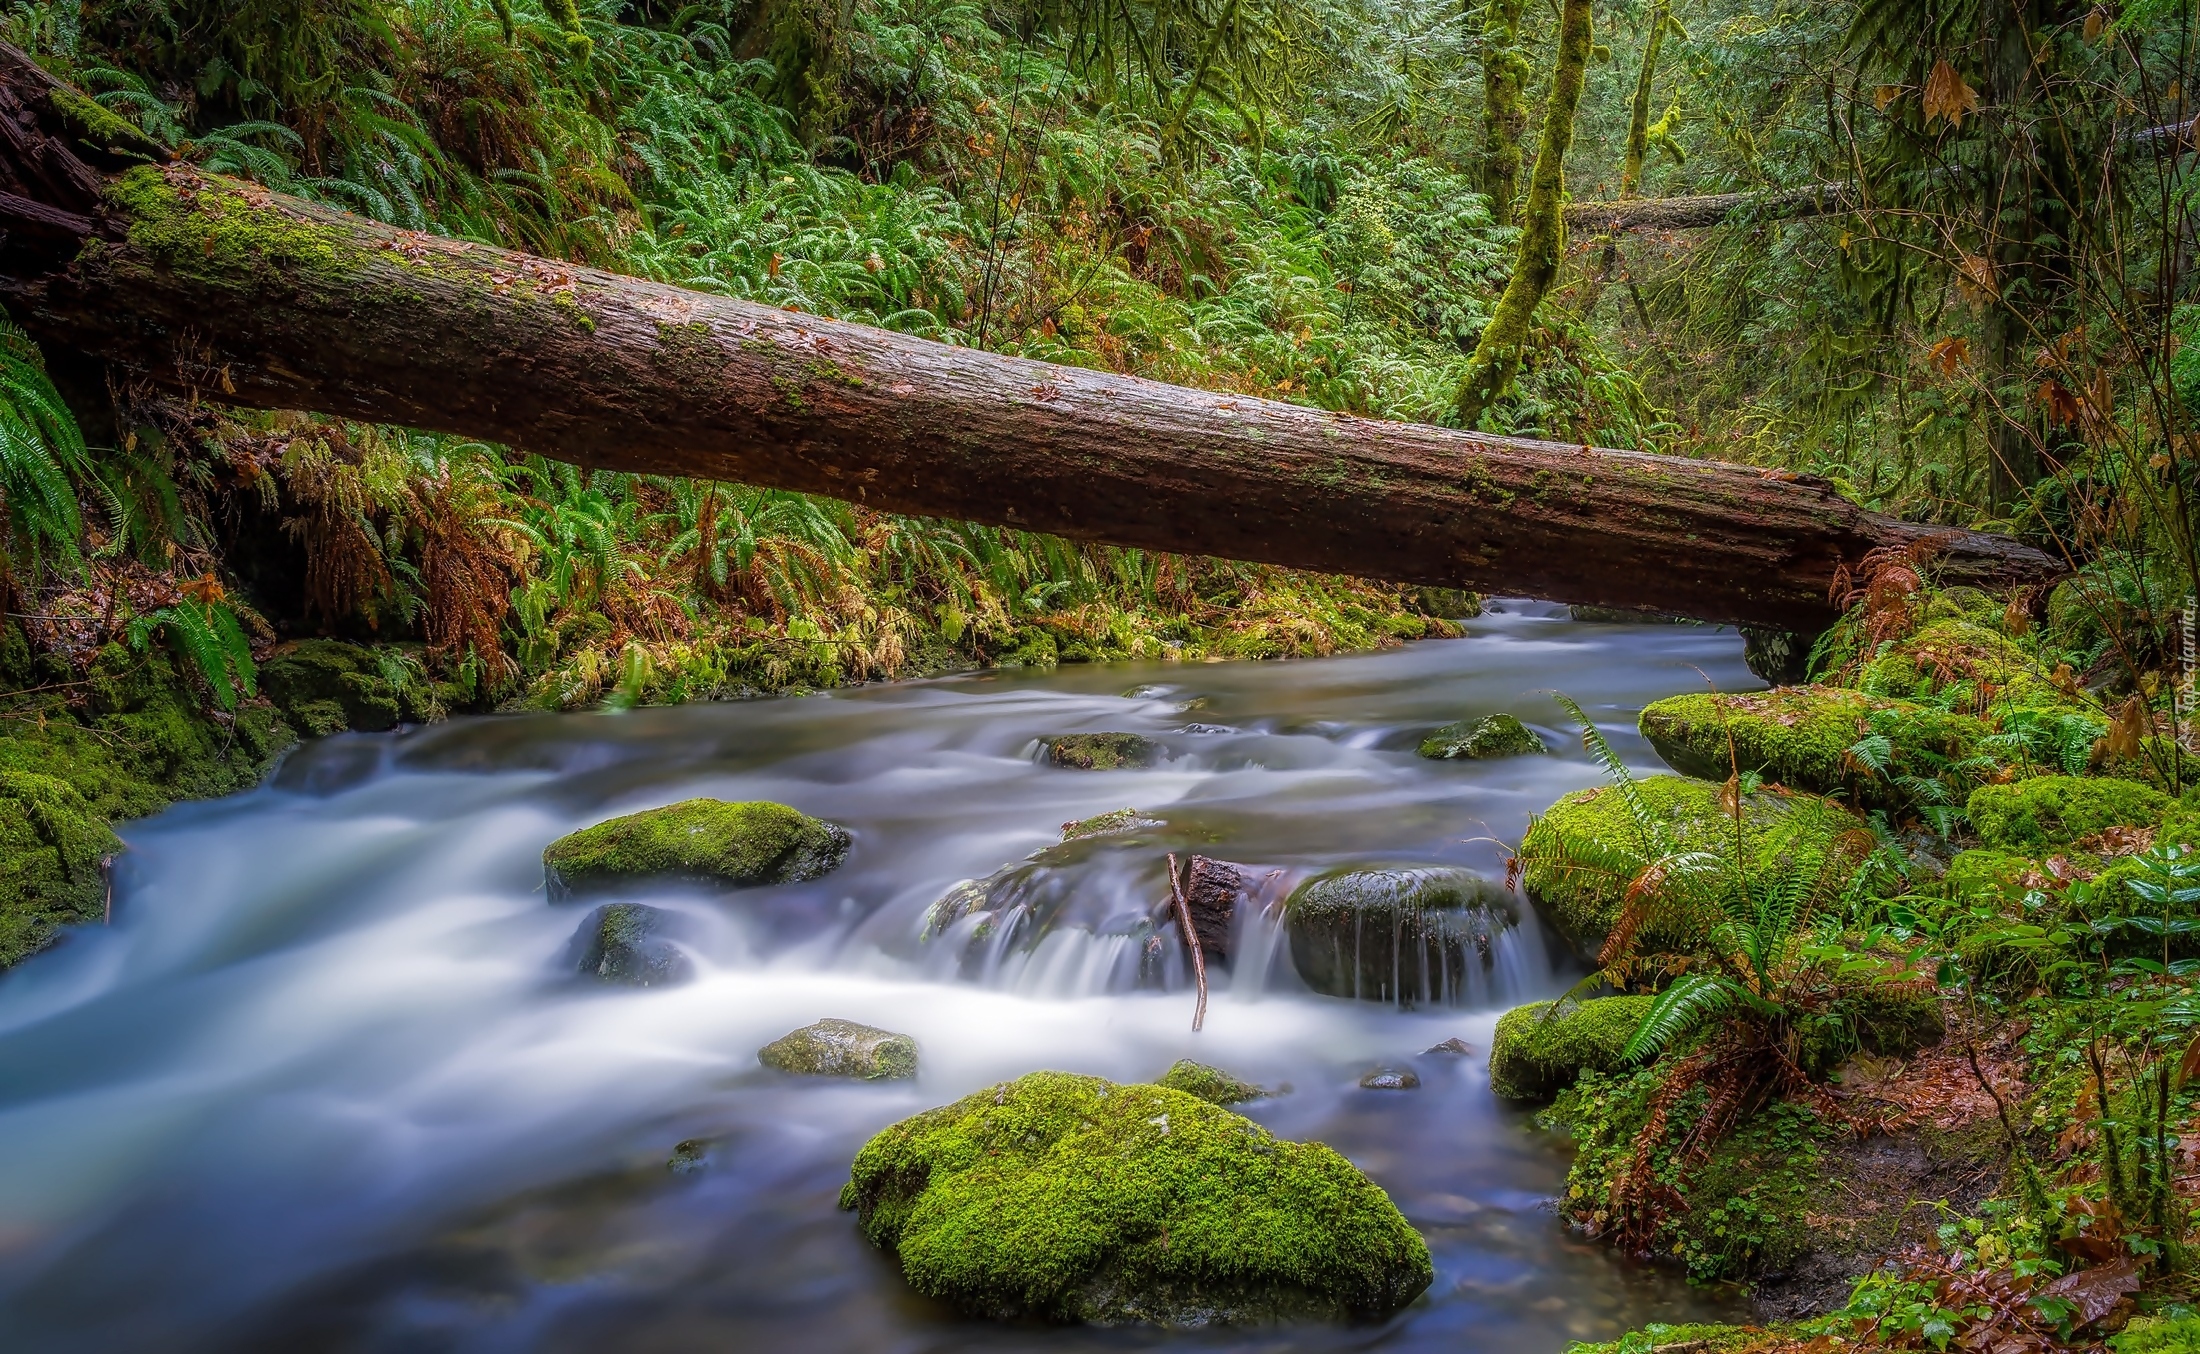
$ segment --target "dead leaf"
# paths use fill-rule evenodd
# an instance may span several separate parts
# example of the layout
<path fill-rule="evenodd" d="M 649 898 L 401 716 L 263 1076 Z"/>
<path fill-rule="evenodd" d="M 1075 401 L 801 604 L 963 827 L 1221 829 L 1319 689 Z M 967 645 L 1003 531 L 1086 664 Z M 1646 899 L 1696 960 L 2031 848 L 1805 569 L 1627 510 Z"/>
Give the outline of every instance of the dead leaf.
<path fill-rule="evenodd" d="M 2200 1036 L 2196 1036 L 2186 1050 L 2180 1063 L 2179 1074 L 2181 1080 L 2189 1081 L 2196 1076 L 2200 1076 Z"/>
<path fill-rule="evenodd" d="M 1884 112 L 1903 92 L 1903 86 L 1892 84 L 1883 84 L 1876 87 L 1873 94 L 1875 106 L 1878 111 Z"/>
<path fill-rule="evenodd" d="M 2133 693 L 2118 711 L 2113 720 L 2106 740 L 2108 757 L 2112 759 L 2137 759 L 2143 752 L 2142 739 L 2153 730 L 2151 716 L 2143 696 Z"/>
<path fill-rule="evenodd" d="M 1984 256 L 1974 255 L 1963 255 L 1958 261 L 1958 272 L 1966 283 L 1989 299 L 1999 298 L 1998 276 L 1992 261 Z"/>
<path fill-rule="evenodd" d="M 2057 380 L 2050 378 L 2041 383 L 2037 392 L 2039 402 L 2051 420 L 2058 424 L 2068 425 L 2077 421 L 2082 407 L 2079 398 Z"/>
<path fill-rule="evenodd" d="M 1953 377 L 1970 359 L 1970 347 L 1967 337 L 1949 336 L 1939 340 L 1928 350 L 1928 359 L 1944 378 Z"/>
<path fill-rule="evenodd" d="M 2137 1291 L 2141 1285 L 2136 1259 L 2127 1255 L 2101 1265 L 2064 1275 L 2047 1285 L 2043 1295 L 2071 1300 L 2076 1306 L 2083 1324 L 2089 1324 L 2108 1314 L 2128 1295 Z"/>
<path fill-rule="evenodd" d="M 2108 18 L 2105 9 L 2097 6 L 2088 13 L 2084 22 L 2083 31 L 2084 40 L 2089 44 L 2097 42 L 2105 29 Z"/>
<path fill-rule="evenodd" d="M 1959 128 L 1964 116 L 1977 109 L 1977 94 L 1948 61 L 1942 59 L 1937 61 L 1925 84 L 1923 95 L 1923 107 L 1928 127 L 1937 118 L 1946 118 L 1952 129 Z"/>

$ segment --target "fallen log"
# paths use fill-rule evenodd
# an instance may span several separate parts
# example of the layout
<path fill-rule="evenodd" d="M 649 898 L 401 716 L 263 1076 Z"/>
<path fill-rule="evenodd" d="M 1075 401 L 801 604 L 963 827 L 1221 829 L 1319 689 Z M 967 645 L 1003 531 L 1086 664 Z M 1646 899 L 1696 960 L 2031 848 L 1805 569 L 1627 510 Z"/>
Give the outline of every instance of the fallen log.
<path fill-rule="evenodd" d="M 1835 575 L 1874 548 L 1939 536 L 1942 579 L 1998 589 L 2035 585 L 2059 573 L 2055 560 L 2006 538 L 1905 524 L 1858 509 L 1824 481 L 1747 467 L 1394 423 L 990 354 L 383 225 L 146 155 L 12 49 L 0 49 L 0 190 L 41 208 L 0 219 L 0 304 L 38 339 L 118 364 L 129 377 L 240 405 L 307 410 L 479 438 L 587 466 L 704 477 L 827 494 L 882 509 L 1046 531 L 1074 539 L 1802 631 L 1828 623 Z"/>
<path fill-rule="evenodd" d="M 1692 230 L 1720 225 L 1737 216 L 1767 221 L 1826 215 L 1854 209 L 1856 196 L 1846 184 L 1824 183 L 1790 190 L 1583 202 L 1569 205 L 1563 212 L 1570 232 L 1622 233 L 1640 230 Z"/>

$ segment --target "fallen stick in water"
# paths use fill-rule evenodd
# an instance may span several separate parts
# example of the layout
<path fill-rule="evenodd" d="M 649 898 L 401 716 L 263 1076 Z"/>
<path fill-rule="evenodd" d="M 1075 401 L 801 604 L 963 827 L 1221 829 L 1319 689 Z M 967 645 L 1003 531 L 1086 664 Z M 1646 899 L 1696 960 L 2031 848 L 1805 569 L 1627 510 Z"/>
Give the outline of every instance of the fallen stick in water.
<path fill-rule="evenodd" d="M 1195 1033 L 1202 1029 L 1207 1002 L 1207 982 L 1203 950 L 1182 885 L 1177 859 L 1173 853 L 1168 853 L 1167 859 L 1172 905 L 1181 932 L 1191 953 L 1197 989 L 1197 1000 L 1192 1028 Z"/>

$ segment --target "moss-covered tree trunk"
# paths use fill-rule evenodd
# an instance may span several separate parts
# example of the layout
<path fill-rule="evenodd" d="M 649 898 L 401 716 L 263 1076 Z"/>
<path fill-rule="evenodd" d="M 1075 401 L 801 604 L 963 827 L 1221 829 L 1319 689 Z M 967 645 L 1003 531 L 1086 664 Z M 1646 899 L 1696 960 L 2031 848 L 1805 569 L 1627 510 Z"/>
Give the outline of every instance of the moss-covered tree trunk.
<path fill-rule="evenodd" d="M 1530 66 L 1520 44 L 1520 25 L 1526 0 L 1487 0 L 1483 36 L 1485 97 L 1482 187 L 1489 198 L 1492 216 L 1498 225 L 1511 225 L 1522 158 L 1520 143 L 1526 124 L 1524 89 Z"/>
<path fill-rule="evenodd" d="M 1472 428 L 1513 378 L 1537 308 L 1559 273 L 1564 247 L 1564 167 L 1593 41 L 1591 0 L 1564 0 L 1552 80 L 1539 138 L 1538 157 L 1532 173 L 1513 274 L 1473 354 L 1456 404 L 1461 424 Z"/>
<path fill-rule="evenodd" d="M 2059 572 L 2052 559 L 2004 538 L 1938 531 L 1870 515 L 1823 484 L 1748 468 L 1399 424 L 996 355 L 382 225 L 186 167 L 93 152 L 104 174 L 73 157 L 83 141 L 28 60 L 0 45 L 0 225 L 43 219 L 37 248 L 11 238 L 0 256 L 0 303 L 43 342 L 100 356 L 136 379 L 227 402 L 389 422 L 494 442 L 587 466 L 725 480 L 825 494 L 886 510 L 991 523 L 1128 546 L 1809 631 L 1831 622 L 1830 583 L 1873 547 L 1946 535 L 1942 580 L 1990 586 L 2033 584 Z"/>
<path fill-rule="evenodd" d="M 1662 0 L 1651 8 L 1646 39 L 1632 105 L 1629 130 L 1624 152 L 1619 197 L 1624 200 L 1637 196 L 1641 190 L 1649 129 L 1649 115 L 1654 83 L 1662 47 L 1670 21 L 1669 5 Z"/>

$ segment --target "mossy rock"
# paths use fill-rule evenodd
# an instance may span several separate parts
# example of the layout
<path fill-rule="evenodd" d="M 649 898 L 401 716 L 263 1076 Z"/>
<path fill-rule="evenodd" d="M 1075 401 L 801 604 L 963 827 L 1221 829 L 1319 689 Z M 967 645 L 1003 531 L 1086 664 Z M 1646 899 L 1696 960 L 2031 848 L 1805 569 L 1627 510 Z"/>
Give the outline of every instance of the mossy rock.
<path fill-rule="evenodd" d="M 1766 780 L 1823 795 L 1842 794 L 1855 804 L 1892 808 L 1907 807 L 1913 799 L 1895 779 L 1904 776 L 1938 777 L 1947 764 L 1969 758 L 1988 729 L 1979 719 L 1938 712 L 1912 703 L 1830 686 L 1798 686 L 1744 694 L 1687 693 L 1645 706 L 1638 721 L 1640 730 L 1666 764 L 1685 775 L 1723 782 L 1734 770 L 1759 772 Z M 1849 749 L 1874 730 L 1873 714 L 1893 747 L 1886 774 L 1873 774 L 1849 755 Z"/>
<path fill-rule="evenodd" d="M 1570 620 L 1581 623 L 1693 625 L 1697 622 L 1667 613 L 1609 606 L 1574 604 L 1568 607 Z"/>
<path fill-rule="evenodd" d="M 1974 619 L 1950 618 L 1930 621 L 1908 637 L 1889 643 L 1865 664 L 1857 685 L 1868 694 L 1911 700 L 1957 701 L 1985 712 L 2022 708 L 2046 710 L 2073 708 L 2099 714 L 2089 701 L 2069 696 L 2052 684 L 2049 670 L 2019 642 Z"/>
<path fill-rule="evenodd" d="M 2109 1339 L 2108 1344 L 2115 1354 L 2200 1354 L 2200 1316 L 2151 1316 L 2134 1318 L 2117 1334 Z"/>
<path fill-rule="evenodd" d="M 346 730 L 377 732 L 394 728 L 404 713 L 399 693 L 383 675 L 377 654 L 363 646 L 325 639 L 304 640 L 279 651 L 259 667 L 260 688 L 302 733 L 319 737 Z"/>
<path fill-rule="evenodd" d="M 181 799 L 218 796 L 247 789 L 259 781 L 273 758 L 296 740 L 288 723 L 266 702 L 247 701 L 231 715 L 212 715 L 163 648 L 137 653 L 112 643 L 95 655 L 74 691 L 82 700 L 73 707 L 56 696 L 32 696 L 18 708 L 29 717 L 8 721 L 0 738 L 0 967 L 11 965 L 44 947 L 63 926 L 96 921 L 105 913 L 105 884 L 98 861 L 120 848 L 108 824 L 153 813 Z"/>
<path fill-rule="evenodd" d="M 54 777 L 25 771 L 0 771 L 0 962 L 11 963 L 45 945 L 61 927 L 99 921 L 104 914 L 106 897 L 105 859 L 122 849 L 119 840 L 73 785 Z"/>
<path fill-rule="evenodd" d="M 732 802 L 699 798 L 613 819 L 561 837 L 544 851 L 547 891 L 552 902 L 653 884 L 732 888 L 801 882 L 821 876 L 841 864 L 852 840 L 846 829 L 773 802 Z"/>
<path fill-rule="evenodd" d="M 1499 1019 L 1492 1041 L 1489 1068 L 1493 1092 L 1502 1098 L 1521 1101 L 1545 1101 L 1572 1084 L 1584 1069 L 1610 1073 L 1623 1067 L 1623 1052 L 1655 999 L 1647 996 L 1613 996 L 1572 1003 L 1553 1016 L 1554 1002 L 1539 1002 L 1515 1008 Z"/>
<path fill-rule="evenodd" d="M 1946 1030 L 1939 993 L 1892 982 L 1855 987 L 1836 998 L 1823 1015 L 1804 1020 L 1797 1030 L 1796 1060 L 1799 1067 L 1814 1079 L 1824 1079 L 1857 1052 L 1900 1058 L 1939 1042 Z"/>
<path fill-rule="evenodd" d="M 1986 903 L 1998 908 L 2021 902 L 2027 892 L 2050 887 L 2052 881 L 2043 873 L 2041 862 L 2026 855 L 1992 849 L 1975 849 L 1957 853 L 1932 889 L 1951 901 L 1969 904 Z"/>
<path fill-rule="evenodd" d="M 1327 995 L 1408 1005 L 1456 1003 L 1468 995 L 1471 969 L 1487 972 L 1493 967 L 1495 940 L 1519 921 L 1514 900 L 1501 886 L 1463 869 L 1418 867 L 1394 869 L 1351 869 L 1320 876 L 1299 885 L 1286 904 L 1285 918 L 1294 969 L 1312 990 Z"/>
<path fill-rule="evenodd" d="M 892 1125 L 870 1140 L 857 1156 L 841 1199 L 873 1244 L 894 1250 L 913 1289 L 984 1317 L 1186 1326 L 1316 1319 L 1378 1319 L 1398 1310 L 1425 1289 L 1434 1276 L 1426 1245 L 1380 1188 L 1326 1145 L 1283 1141 L 1238 1114 L 1167 1086 L 1126 1085 L 1060 1072 L 1037 1072 Z"/>
<path fill-rule="evenodd" d="M 911 1079 L 918 1074 L 918 1047 L 909 1036 L 850 1021 L 828 1017 L 775 1040 L 758 1050 L 758 1062 L 767 1067 L 794 1074 L 872 1080 Z"/>
<path fill-rule="evenodd" d="M 1477 618 L 1483 613 L 1483 601 L 1479 594 L 1468 590 L 1431 586 L 1424 586 L 1412 590 L 1408 597 L 1412 604 L 1428 615 L 1455 620 Z"/>
<path fill-rule="evenodd" d="M 1579 954 L 1593 958 L 1618 919 L 1629 883 L 1653 858 L 1620 786 L 1602 786 L 1568 794 L 1532 824 L 1519 850 L 1525 890 Z M 1759 874 L 1778 871 L 1798 848 L 1824 849 L 1842 834 L 1869 830 L 1862 820 L 1828 799 L 1798 792 L 1767 790 L 1749 796 L 1742 809 L 1742 841 L 1748 869 Z M 1635 781 L 1635 789 L 1648 813 L 1663 821 L 1677 850 L 1711 852 L 1730 859 L 1734 850 L 1735 819 L 1719 807 L 1720 785 L 1672 775 Z M 1687 952 L 1700 942 L 1700 929 L 1678 916 L 1645 928 L 1640 944 L 1649 952 Z"/>
<path fill-rule="evenodd" d="M 1135 809 L 1126 807 L 1063 825 L 1061 840 L 1065 843 L 1096 837 L 1125 835 L 1164 826 L 1161 821 L 1144 815 Z"/>
<path fill-rule="evenodd" d="M 1540 737 L 1511 714 L 1499 713 L 1474 721 L 1458 721 L 1435 730 L 1419 744 L 1418 755 L 1432 759 L 1489 759 L 1545 753 L 1549 750 Z"/>
<path fill-rule="evenodd" d="M 685 930 L 677 914 L 636 903 L 614 903 L 597 908 L 583 923 L 574 937 L 573 948 L 578 952 L 577 971 L 610 984 L 644 987 L 669 986 L 688 981 L 693 975 L 693 964 L 673 940 Z"/>
<path fill-rule="evenodd" d="M 1161 750 L 1158 744 L 1138 734 L 1113 732 L 1062 735 L 1045 741 L 1048 761 L 1054 766 L 1083 770 L 1145 769 L 1152 766 L 1159 758 Z"/>
<path fill-rule="evenodd" d="M 1968 798 L 1967 816 L 1988 848 L 2023 850 L 2064 845 L 2111 827 L 2156 824 L 2172 804 L 2170 797 L 2140 782 L 2113 778 L 2089 778 L 2054 775 L 1978 787 Z"/>
<path fill-rule="evenodd" d="M 1215 1105 L 1228 1106 L 1266 1097 L 1268 1093 L 1264 1088 L 1241 1080 L 1222 1070 L 1187 1059 L 1175 1062 L 1155 1084 L 1180 1091 Z"/>

